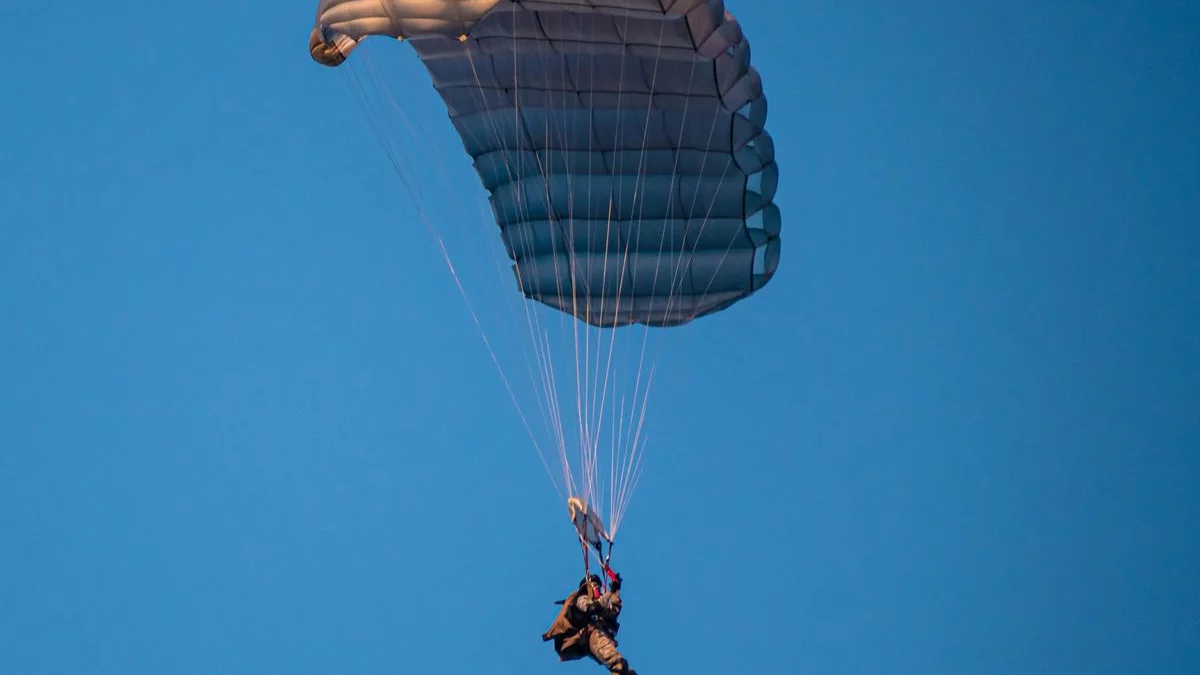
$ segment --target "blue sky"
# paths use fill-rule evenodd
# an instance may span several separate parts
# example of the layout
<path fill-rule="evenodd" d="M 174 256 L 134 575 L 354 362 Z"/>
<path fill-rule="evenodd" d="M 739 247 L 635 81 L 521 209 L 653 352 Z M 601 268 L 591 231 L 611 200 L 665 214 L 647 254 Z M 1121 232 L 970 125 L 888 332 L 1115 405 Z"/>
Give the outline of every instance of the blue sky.
<path fill-rule="evenodd" d="M 781 176 L 784 260 L 763 293 L 686 329 L 655 386 L 646 472 L 621 531 L 617 562 L 627 581 L 621 646 L 640 673 L 1105 674 L 1193 672 L 1200 658 L 1199 508 L 1200 436 L 1200 6 L 1193 2 L 920 3 L 728 2 L 745 28 L 766 87 Z M 216 1 L 198 5 L 139 1 L 24 3 L 8 10 L 8 56 L 0 114 L 0 238 L 0 670 L 13 674 L 601 673 L 595 664 L 559 664 L 538 637 L 580 572 L 567 521 L 440 256 L 340 72 L 316 66 L 305 51 L 315 3 Z M 449 188 L 423 194 L 429 217 L 453 244 L 487 230 L 461 216 L 483 198 L 471 169 L 414 57 L 401 47 L 390 84 L 428 137 Z M 459 245 L 461 277 L 474 288 L 500 290 L 491 263 Z"/>

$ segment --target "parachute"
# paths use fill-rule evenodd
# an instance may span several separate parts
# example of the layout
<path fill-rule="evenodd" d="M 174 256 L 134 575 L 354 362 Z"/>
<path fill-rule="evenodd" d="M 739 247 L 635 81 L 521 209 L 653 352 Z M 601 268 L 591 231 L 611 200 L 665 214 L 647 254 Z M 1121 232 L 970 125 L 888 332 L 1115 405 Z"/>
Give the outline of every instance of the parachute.
<path fill-rule="evenodd" d="M 722 0 L 320 0 L 310 43 L 312 59 L 330 67 L 342 64 L 367 36 L 387 36 L 408 42 L 425 67 L 484 189 L 520 294 L 603 333 L 596 344 L 623 327 L 675 328 L 731 307 L 766 286 L 779 265 L 781 216 L 774 202 L 779 176 L 772 139 L 765 129 L 767 103 L 758 72 L 750 64 L 750 45 Z M 576 372 L 581 477 L 571 472 L 564 424 L 549 422 L 571 498 L 569 510 L 582 540 L 598 548 L 599 538 L 612 542 L 598 515 L 601 411 L 619 408 L 609 391 L 609 373 L 593 377 L 578 366 Z M 627 426 L 611 424 L 614 471 L 622 471 L 620 488 L 610 486 L 609 521 L 613 537 L 641 463 L 634 463 L 640 436 L 648 385 L 638 371 Z M 561 417 L 563 408 L 552 401 L 561 391 L 546 383 L 545 414 Z M 560 372 L 539 360 L 540 379 L 548 382 Z M 550 341 L 530 322 L 536 350 Z M 644 336 L 641 356 L 630 361 L 645 369 Z M 576 353 L 581 351 L 578 328 L 574 328 Z M 586 377 L 590 395 L 578 382 Z"/>

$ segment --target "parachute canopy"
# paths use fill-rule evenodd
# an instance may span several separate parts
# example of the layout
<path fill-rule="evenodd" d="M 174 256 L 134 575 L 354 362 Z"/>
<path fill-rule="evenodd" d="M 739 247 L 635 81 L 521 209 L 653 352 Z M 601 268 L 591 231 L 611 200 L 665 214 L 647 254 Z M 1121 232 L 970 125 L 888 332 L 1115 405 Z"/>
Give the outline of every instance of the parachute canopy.
<path fill-rule="evenodd" d="M 427 69 L 485 189 L 522 294 L 600 328 L 628 325 L 677 326 L 728 307 L 765 286 L 777 270 L 780 252 L 780 211 L 773 202 L 778 179 L 772 140 L 764 128 L 768 108 L 759 75 L 750 64 L 750 48 L 737 22 L 720 0 L 321 0 L 310 42 L 312 57 L 325 65 L 339 65 L 367 35 L 408 39 Z"/>

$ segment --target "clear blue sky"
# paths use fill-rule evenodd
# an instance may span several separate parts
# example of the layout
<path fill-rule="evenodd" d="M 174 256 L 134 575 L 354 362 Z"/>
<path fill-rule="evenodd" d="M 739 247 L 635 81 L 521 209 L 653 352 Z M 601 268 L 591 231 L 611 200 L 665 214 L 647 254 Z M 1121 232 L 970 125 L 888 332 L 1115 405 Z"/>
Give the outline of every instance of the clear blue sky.
<path fill-rule="evenodd" d="M 647 469 L 622 530 L 617 559 L 627 581 L 621 646 L 640 673 L 1010 675 L 1195 673 L 1200 653 L 1200 175 L 1200 5 L 1193 1 L 860 3 L 728 0 L 749 35 L 766 87 L 782 177 L 783 263 L 764 293 L 694 326 L 657 385 Z M 566 519 L 444 266 L 340 73 L 312 63 L 306 49 L 316 2 L 89 3 L 74 1 L 10 6 L 0 116 L 0 672 L 22 675 L 601 673 L 595 664 L 559 664 L 538 637 L 580 572 Z M 439 102 L 407 49 L 394 86 L 419 124 L 453 140 Z M 442 163 L 456 189 L 425 200 L 478 204 L 482 192 L 461 147 L 447 144 Z M 466 263 L 463 278 L 485 287 L 496 270 Z"/>

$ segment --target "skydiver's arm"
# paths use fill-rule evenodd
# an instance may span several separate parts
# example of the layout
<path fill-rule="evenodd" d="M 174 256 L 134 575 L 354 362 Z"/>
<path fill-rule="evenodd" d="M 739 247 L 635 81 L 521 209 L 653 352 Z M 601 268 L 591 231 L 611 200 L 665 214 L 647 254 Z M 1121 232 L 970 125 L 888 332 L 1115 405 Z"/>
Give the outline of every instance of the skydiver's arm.
<path fill-rule="evenodd" d="M 604 611 L 610 613 L 615 616 L 621 612 L 622 604 L 619 591 L 611 590 L 602 595 L 600 598 L 592 598 L 582 593 L 576 600 L 576 608 L 583 613 L 590 614 L 600 611 Z"/>
<path fill-rule="evenodd" d="M 587 593 L 580 593 L 575 600 L 575 608 L 582 613 L 589 614 L 593 612 L 597 602 Z"/>
<path fill-rule="evenodd" d="M 622 606 L 622 602 L 619 590 L 613 589 L 604 594 L 598 601 L 615 617 L 621 612 Z"/>

